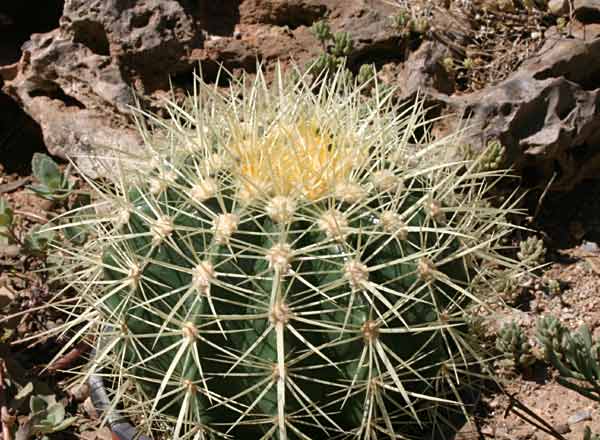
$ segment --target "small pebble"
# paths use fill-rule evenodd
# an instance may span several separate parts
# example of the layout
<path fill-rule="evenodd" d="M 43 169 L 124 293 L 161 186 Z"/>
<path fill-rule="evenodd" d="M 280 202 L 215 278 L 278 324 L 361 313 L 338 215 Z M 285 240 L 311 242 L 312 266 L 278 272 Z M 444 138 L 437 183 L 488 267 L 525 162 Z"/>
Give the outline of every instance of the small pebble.
<path fill-rule="evenodd" d="M 591 410 L 587 409 L 585 409 L 577 412 L 573 415 L 569 417 L 567 422 L 569 425 L 573 425 L 580 422 L 585 421 L 592 420 L 592 414 Z"/>
<path fill-rule="evenodd" d="M 569 425 L 570 424 L 564 423 L 556 426 L 555 429 L 559 434 L 565 434 L 570 432 L 571 431 Z"/>
<path fill-rule="evenodd" d="M 581 250 L 585 252 L 596 253 L 600 252 L 600 248 L 597 243 L 589 241 L 583 241 L 581 245 Z"/>
<path fill-rule="evenodd" d="M 483 426 L 485 427 L 481 428 L 481 434 L 488 437 L 495 437 L 495 430 L 493 427 L 489 426 Z"/>

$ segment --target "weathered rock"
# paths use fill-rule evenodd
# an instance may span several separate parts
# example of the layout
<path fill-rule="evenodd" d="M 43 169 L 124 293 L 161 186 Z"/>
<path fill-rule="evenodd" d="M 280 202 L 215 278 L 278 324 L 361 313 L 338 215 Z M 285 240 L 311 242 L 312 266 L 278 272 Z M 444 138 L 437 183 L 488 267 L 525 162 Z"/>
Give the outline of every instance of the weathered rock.
<path fill-rule="evenodd" d="M 309 26 L 320 19 L 324 18 L 329 9 L 335 5 L 333 1 L 325 2 L 317 0 L 282 0 L 276 2 L 260 0 L 245 0 L 240 5 L 240 24 L 267 24 L 279 26 L 286 26 L 293 30 L 301 26 Z"/>
<path fill-rule="evenodd" d="M 469 95 L 446 97 L 438 94 L 439 99 L 469 119 L 472 128 L 470 142 L 479 149 L 491 139 L 499 139 L 507 150 L 506 161 L 523 174 L 525 184 L 530 186 L 545 185 L 553 178 L 553 189 L 568 189 L 585 178 L 595 177 L 600 167 L 600 70 L 600 24 L 574 28 L 574 39 L 549 38 L 536 56 L 524 63 L 518 71 L 497 85 Z"/>
<path fill-rule="evenodd" d="M 572 7 L 575 15 L 584 25 L 569 26 L 574 38 L 566 38 L 555 29 L 547 34 L 545 46 L 506 80 L 482 91 L 459 96 L 453 73 L 444 68 L 444 58 L 468 46 L 472 24 L 467 17 L 440 7 L 433 8 L 428 19 L 431 35 L 422 42 L 414 36 L 410 41 L 402 37 L 402 31 L 394 27 L 392 17 L 399 11 L 392 3 L 379 0 L 221 0 L 217 2 L 198 2 L 190 0 L 65 0 L 60 25 L 52 31 L 33 35 L 23 47 L 19 62 L 11 65 L 0 56 L 0 75 L 4 80 L 3 91 L 18 101 L 20 106 L 40 125 L 47 147 L 53 154 L 76 157 L 87 173 L 103 172 L 99 164 L 86 163 L 81 157 L 90 154 L 112 154 L 108 146 L 135 152 L 141 141 L 134 129 L 131 112 L 137 94 L 143 106 L 156 110 L 171 85 L 184 92 L 191 84 L 192 74 L 199 64 L 205 81 L 215 82 L 221 64 L 235 74 L 240 70 L 255 72 L 258 60 L 269 74 L 275 62 L 292 60 L 305 66 L 323 50 L 309 28 L 316 20 L 326 19 L 334 32 L 349 32 L 355 45 L 346 63 L 354 73 L 364 63 L 376 63 L 381 79 L 398 86 L 400 98 L 408 100 L 422 90 L 431 102 L 444 103 L 447 111 L 469 116 L 473 131 L 471 143 L 479 147 L 495 137 L 507 147 L 506 165 L 513 163 L 531 185 L 545 184 L 554 175 L 554 188 L 568 188 L 600 169 L 598 87 L 600 83 L 600 25 L 598 0 L 575 0 Z"/>
<path fill-rule="evenodd" d="M 364 61 L 372 61 L 385 55 L 388 59 L 400 54 L 397 35 L 389 25 L 389 17 L 394 7 L 378 0 L 222 0 L 218 2 L 194 2 L 190 0 L 65 0 L 59 27 L 47 33 L 34 34 L 23 47 L 21 59 L 17 64 L 0 66 L 0 74 L 4 80 L 4 91 L 18 101 L 21 106 L 41 127 L 48 150 L 55 155 L 76 158 L 85 171 L 93 175 L 102 171 L 99 165 L 83 161 L 84 155 L 110 153 L 105 147 L 111 145 L 134 152 L 142 141 L 135 133 L 130 113 L 137 93 L 143 104 L 156 109 L 171 83 L 176 87 L 189 87 L 192 72 L 200 63 L 205 81 L 214 81 L 221 63 L 230 71 L 242 70 L 254 72 L 259 59 L 269 70 L 274 61 L 293 59 L 300 64 L 308 63 L 321 49 L 308 27 L 315 21 L 327 17 L 334 31 L 350 31 L 355 39 L 355 48 L 349 64 L 357 66 Z"/>
<path fill-rule="evenodd" d="M 66 104 L 62 99 L 54 99 L 44 96 L 39 96 L 28 102 L 28 111 L 37 116 L 37 121 L 40 125 L 43 133 L 45 142 L 51 154 L 72 159 L 90 176 L 103 176 L 112 175 L 114 168 L 114 163 L 108 158 L 117 156 L 121 154 L 130 154 L 139 151 L 142 142 L 136 130 L 125 123 L 125 119 L 112 122 L 106 121 L 104 113 L 97 111 Z M 112 119 L 118 118 L 116 113 Z"/>
<path fill-rule="evenodd" d="M 573 12 L 575 17 L 582 23 L 587 24 L 596 23 L 600 23 L 600 0 L 574 0 L 573 5 Z"/>
<path fill-rule="evenodd" d="M 413 96 L 421 90 L 426 91 L 435 91 L 446 94 L 451 94 L 455 89 L 454 79 L 443 66 L 443 59 L 451 54 L 448 48 L 438 42 L 424 41 L 417 50 L 411 53 L 408 58 L 407 62 L 403 63 L 397 78 L 397 84 L 403 98 L 409 98 Z"/>
<path fill-rule="evenodd" d="M 400 39 L 396 30 L 391 26 L 390 17 L 395 10 L 393 6 L 377 0 L 244 0 L 239 7 L 240 21 L 231 37 L 209 37 L 202 48 L 194 53 L 193 58 L 201 62 L 203 69 L 216 70 L 218 61 L 233 69 L 242 68 L 247 71 L 255 72 L 257 58 L 269 70 L 278 59 L 285 63 L 292 59 L 300 65 L 309 64 L 322 50 L 320 44 L 310 30 L 310 26 L 316 21 L 326 18 L 333 32 L 350 32 L 355 47 L 348 58 L 348 67 L 356 71 L 362 63 L 375 62 L 382 64 L 388 60 L 401 61 L 404 57 L 405 48 L 399 43 Z"/>
<path fill-rule="evenodd" d="M 193 48 L 201 44 L 203 34 L 181 4 L 174 0 L 160 0 L 137 2 L 116 0 L 108 1 L 66 0 L 59 28 L 43 34 L 33 34 L 23 48 L 23 53 L 18 65 L 3 67 L 0 72 L 5 82 L 3 90 L 18 100 L 21 106 L 42 128 L 45 142 L 50 152 L 60 156 L 77 157 L 84 169 L 92 175 L 97 171 L 97 165 L 92 168 L 78 158 L 91 153 L 103 154 L 107 145 L 135 150 L 141 141 L 132 129 L 132 119 L 126 117 L 135 101 L 133 89 L 147 93 L 157 89 L 168 87 L 169 73 L 175 75 L 190 68 L 189 56 Z"/>

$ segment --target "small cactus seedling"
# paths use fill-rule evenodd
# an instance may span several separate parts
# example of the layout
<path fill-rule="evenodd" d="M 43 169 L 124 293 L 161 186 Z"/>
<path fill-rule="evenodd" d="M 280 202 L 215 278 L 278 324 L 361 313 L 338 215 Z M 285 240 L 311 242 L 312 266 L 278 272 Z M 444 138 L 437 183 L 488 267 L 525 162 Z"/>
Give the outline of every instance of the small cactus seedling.
<path fill-rule="evenodd" d="M 469 57 L 468 57 L 464 59 L 462 65 L 464 69 L 469 70 L 473 69 L 475 65 L 475 63 L 473 59 Z"/>
<path fill-rule="evenodd" d="M 545 316 L 537 321 L 537 337 L 543 347 L 546 360 L 551 361 L 553 357 L 560 359 L 562 358 L 568 332 L 566 328 L 561 324 L 559 320 L 552 316 Z"/>
<path fill-rule="evenodd" d="M 545 281 L 545 286 L 548 294 L 552 296 L 559 296 L 562 291 L 561 281 L 554 279 L 549 279 Z"/>
<path fill-rule="evenodd" d="M 495 281 L 494 286 L 500 297 L 506 302 L 510 304 L 515 304 L 519 299 L 523 291 L 521 281 L 513 276 L 515 274 L 509 273 L 501 273 Z"/>
<path fill-rule="evenodd" d="M 392 24 L 397 30 L 404 31 L 408 25 L 410 20 L 410 12 L 405 9 L 401 9 L 391 18 Z"/>
<path fill-rule="evenodd" d="M 546 250 L 543 240 L 538 238 L 534 236 L 532 236 L 521 242 L 519 246 L 521 248 L 517 254 L 518 258 L 523 262 L 533 265 L 541 265 L 545 262 Z"/>
<path fill-rule="evenodd" d="M 531 346 L 521 328 L 514 320 L 509 323 L 506 323 L 500 330 L 496 342 L 496 347 L 516 368 L 527 368 L 535 362 L 535 358 L 532 354 L 531 350 Z"/>
<path fill-rule="evenodd" d="M 317 58 L 311 66 L 311 71 L 317 75 L 321 75 L 328 72 L 334 72 L 340 68 L 343 63 L 342 59 L 336 57 L 329 53 L 321 53 Z"/>
<path fill-rule="evenodd" d="M 240 83 L 230 94 L 197 81 L 194 94 L 184 103 L 167 102 L 171 120 L 148 116 L 150 127 L 140 124 L 148 149 L 138 161 L 117 161 L 115 185 L 97 186 L 96 213 L 75 223 L 90 226 L 85 245 L 56 249 L 65 258 L 64 273 L 78 293 L 66 311 L 72 319 L 57 331 L 86 335 L 95 341 L 95 356 L 87 367 L 88 373 L 101 374 L 114 399 L 146 429 L 167 438 L 344 439 L 422 438 L 428 432 L 442 432 L 465 407 L 461 400 L 461 385 L 469 382 L 472 365 L 483 362 L 469 334 L 466 310 L 484 294 L 499 270 L 521 267 L 503 254 L 503 239 L 512 229 L 504 215 L 516 212 L 511 200 L 496 208 L 484 202 L 493 183 L 507 173 L 479 170 L 476 163 L 442 161 L 440 151 L 459 141 L 459 133 L 416 149 L 413 145 L 427 122 L 421 102 L 402 110 L 391 104 L 391 92 L 382 93 L 379 86 L 369 98 L 343 80 L 342 70 L 316 87 L 303 77 L 291 85 L 278 70 L 270 87 L 260 72 L 252 84 Z"/>
<path fill-rule="evenodd" d="M 321 21 L 316 22 L 312 25 L 311 30 L 315 36 L 321 43 L 321 44 L 326 45 L 329 40 L 333 38 L 333 35 L 330 28 L 328 22 L 324 20 L 319 20 Z"/>
<path fill-rule="evenodd" d="M 426 34 L 430 27 L 430 19 L 425 16 L 418 16 L 420 17 L 413 18 L 410 22 L 410 30 L 416 34 Z"/>
<path fill-rule="evenodd" d="M 504 158 L 506 148 L 497 140 L 490 140 L 487 144 L 480 161 L 480 166 L 482 170 L 493 170 L 500 169 Z"/>
<path fill-rule="evenodd" d="M 332 76 L 334 72 L 341 70 L 345 76 L 351 76 L 350 72 L 345 70 L 343 67 L 346 61 L 346 57 L 351 54 L 353 47 L 353 42 L 349 33 L 343 32 L 333 34 L 327 22 L 322 20 L 313 24 L 311 29 L 316 38 L 321 42 L 324 50 L 309 67 L 309 71 L 314 75 L 319 76 Z"/>
<path fill-rule="evenodd" d="M 373 83 L 373 80 L 376 74 L 376 69 L 374 65 L 370 64 L 363 64 L 360 68 L 356 78 L 358 84 L 361 85 L 369 83 Z"/>
<path fill-rule="evenodd" d="M 442 59 L 441 63 L 442 65 L 446 71 L 446 72 L 450 73 L 454 72 L 454 71 L 456 67 L 454 60 L 451 56 L 448 56 Z"/>
<path fill-rule="evenodd" d="M 589 398 L 600 401 L 600 345 L 594 340 L 588 327 L 584 325 L 576 332 L 569 332 L 555 317 L 547 316 L 538 320 L 537 331 L 538 338 L 544 349 L 545 357 L 559 372 L 558 382 L 562 385 L 571 389 Z"/>
<path fill-rule="evenodd" d="M 332 54 L 337 57 L 347 57 L 352 52 L 353 48 L 353 42 L 351 37 L 348 32 L 343 32 L 333 35 L 333 45 L 331 49 Z"/>

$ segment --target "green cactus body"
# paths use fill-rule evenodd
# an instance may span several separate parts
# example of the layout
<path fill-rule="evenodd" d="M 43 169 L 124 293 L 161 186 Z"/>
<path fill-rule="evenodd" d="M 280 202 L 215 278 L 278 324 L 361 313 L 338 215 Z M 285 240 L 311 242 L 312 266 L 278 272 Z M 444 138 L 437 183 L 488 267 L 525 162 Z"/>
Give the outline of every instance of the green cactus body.
<path fill-rule="evenodd" d="M 376 92 L 366 99 L 338 79 L 328 80 L 315 92 L 314 84 L 276 82 L 270 89 L 260 74 L 253 85 L 229 96 L 199 82 L 195 95 L 185 104 L 168 103 L 172 121 L 153 119 L 163 136 L 147 132 L 151 169 L 142 173 L 124 165 L 115 186 L 99 190 L 99 205 L 108 205 L 110 214 L 90 219 L 90 240 L 82 247 L 61 250 L 80 268 L 71 284 L 79 290 L 75 318 L 65 326 L 75 329 L 84 324 L 98 332 L 95 361 L 90 368 L 109 377 L 117 399 L 134 415 L 143 415 L 149 429 L 163 427 L 168 438 L 326 439 L 422 438 L 424 432 L 440 431 L 463 406 L 456 386 L 469 380 L 465 373 L 479 359 L 465 328 L 467 307 L 477 301 L 477 287 L 494 276 L 494 265 L 517 267 L 515 262 L 499 255 L 500 239 L 511 230 L 503 215 L 514 210 L 508 205 L 495 209 L 483 203 L 487 189 L 486 179 L 500 174 L 469 165 L 441 161 L 432 147 L 411 151 L 407 141 L 424 120 L 419 105 L 399 115 L 387 96 Z"/>

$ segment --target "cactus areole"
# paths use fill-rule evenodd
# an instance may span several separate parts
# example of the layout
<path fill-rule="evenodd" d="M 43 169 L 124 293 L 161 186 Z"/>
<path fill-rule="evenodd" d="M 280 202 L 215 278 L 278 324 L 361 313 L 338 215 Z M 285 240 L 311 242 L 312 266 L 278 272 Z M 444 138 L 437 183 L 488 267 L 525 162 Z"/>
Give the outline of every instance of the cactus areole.
<path fill-rule="evenodd" d="M 84 246 L 56 250 L 69 262 L 65 270 L 77 292 L 66 327 L 79 336 L 92 333 L 96 352 L 86 369 L 102 376 L 115 403 L 154 438 L 235 439 L 345 439 L 424 438 L 442 431 L 465 406 L 461 399 L 471 365 L 480 361 L 465 324 L 467 307 L 478 302 L 477 286 L 487 284 L 500 260 L 503 270 L 512 263 L 500 254 L 500 241 L 511 229 L 504 216 L 512 207 L 493 208 L 485 202 L 490 181 L 503 174 L 471 163 L 445 161 L 439 152 L 458 142 L 458 134 L 432 143 L 424 143 L 425 113 L 419 102 L 399 110 L 373 78 L 368 97 L 339 74 L 316 85 L 305 78 L 290 82 L 278 71 L 269 86 L 261 74 L 236 86 L 230 94 L 197 80 L 193 95 L 183 102 L 168 101 L 169 119 L 148 116 L 140 127 L 148 148 L 137 162 L 128 157 L 115 164 L 115 183 L 97 188 L 95 214 L 73 213 L 71 223 L 86 226 L 90 237 Z"/>

